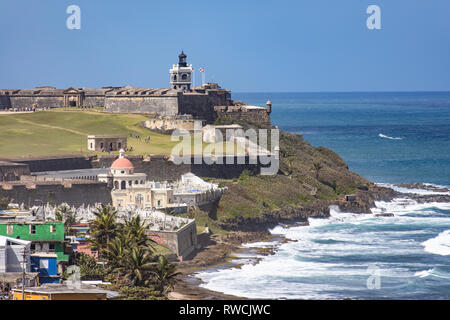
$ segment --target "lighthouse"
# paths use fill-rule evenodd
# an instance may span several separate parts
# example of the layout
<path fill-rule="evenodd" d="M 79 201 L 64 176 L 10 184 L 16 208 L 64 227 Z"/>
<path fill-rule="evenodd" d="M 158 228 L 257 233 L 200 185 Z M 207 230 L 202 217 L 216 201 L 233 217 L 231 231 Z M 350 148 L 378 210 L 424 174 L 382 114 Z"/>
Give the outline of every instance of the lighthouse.
<path fill-rule="evenodd" d="M 193 70 L 192 65 L 188 66 L 186 61 L 187 55 L 182 51 L 179 56 L 179 60 L 178 64 L 173 66 L 170 70 L 170 88 L 178 90 L 189 91 L 191 87 L 191 77 Z"/>

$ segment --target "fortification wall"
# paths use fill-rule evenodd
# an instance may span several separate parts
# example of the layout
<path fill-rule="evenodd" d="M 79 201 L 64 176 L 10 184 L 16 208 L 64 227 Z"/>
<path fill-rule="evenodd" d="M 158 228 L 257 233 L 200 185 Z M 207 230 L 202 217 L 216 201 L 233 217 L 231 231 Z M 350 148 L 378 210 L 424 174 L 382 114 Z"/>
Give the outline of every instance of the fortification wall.
<path fill-rule="evenodd" d="M 167 248 L 176 253 L 179 259 L 182 260 L 186 258 L 196 249 L 197 245 L 197 237 L 196 224 L 194 220 L 188 224 L 184 226 L 179 230 L 175 232 L 163 231 L 149 231 L 149 238 L 161 245 Z"/>
<path fill-rule="evenodd" d="M 143 126 L 151 130 L 164 133 L 169 133 L 177 129 L 182 129 L 190 131 L 194 131 L 194 124 L 195 120 L 191 119 L 152 119 L 141 122 Z"/>
<path fill-rule="evenodd" d="M 90 107 L 99 106 L 104 106 L 105 104 L 105 97 L 103 96 L 85 96 L 83 104 L 86 106 Z"/>
<path fill-rule="evenodd" d="M 178 114 L 178 96 L 154 96 L 142 97 L 136 96 L 132 97 L 110 96 L 106 96 L 105 101 L 105 111 L 115 113 L 143 113 L 166 116 L 170 117 Z"/>
<path fill-rule="evenodd" d="M 14 162 L 19 163 L 28 164 L 30 172 L 55 171 L 68 170 L 83 169 L 87 169 L 92 168 L 90 158 L 82 156 L 69 156 L 71 157 L 48 158 L 26 159 L 22 159 L 14 160 Z"/>
<path fill-rule="evenodd" d="M 261 164 L 249 164 L 249 158 L 245 158 L 245 164 L 237 164 L 237 159 L 233 158 L 234 164 L 225 164 L 227 160 L 223 160 L 223 164 L 207 164 L 203 158 L 199 164 L 195 164 L 194 158 L 191 160 L 191 164 L 175 164 L 167 159 L 167 157 L 159 156 L 154 156 L 148 161 L 143 160 L 142 156 L 126 156 L 133 164 L 135 168 L 135 172 L 146 173 L 149 180 L 160 181 L 174 181 L 180 179 L 180 176 L 186 173 L 191 172 L 200 177 L 206 177 L 228 179 L 238 178 L 245 169 L 256 174 L 260 173 Z M 109 168 L 116 157 L 103 156 L 97 160 L 92 161 L 92 166 L 96 168 Z"/>
<path fill-rule="evenodd" d="M 22 95 L 10 95 L 9 98 L 9 107 L 14 108 L 24 108 L 28 107 L 47 108 L 55 108 L 64 106 L 64 100 L 63 96 L 42 96 L 34 95 L 36 96 Z"/>
<path fill-rule="evenodd" d="M 86 183 L 73 183 L 70 188 L 59 183 L 47 184 L 36 184 L 35 187 L 27 187 L 25 184 L 9 185 L 7 187 L 0 185 L 0 197 L 7 197 L 13 199 L 13 203 L 23 203 L 29 206 L 38 205 L 41 203 L 34 200 L 40 200 L 46 203 L 55 203 L 59 205 L 63 203 L 67 203 L 71 206 L 80 206 L 84 203 L 86 205 L 93 205 L 97 203 L 110 204 L 112 203 L 111 194 L 110 190 L 105 183 L 98 183 L 88 182 Z"/>
<path fill-rule="evenodd" d="M 20 180 L 20 177 L 24 175 L 29 175 L 30 173 L 29 166 L 25 164 L 22 164 L 12 163 L 0 161 L 0 182 L 3 181 L 15 181 Z"/>
<path fill-rule="evenodd" d="M 0 110 L 5 109 L 7 109 L 11 107 L 11 103 L 10 99 L 8 95 L 4 95 L 0 94 Z"/>
<path fill-rule="evenodd" d="M 243 108 L 242 110 L 231 111 L 221 107 L 216 107 L 215 109 L 218 117 L 223 116 L 228 117 L 235 120 L 243 120 L 249 122 L 256 123 L 265 126 L 271 126 L 270 116 L 266 109 L 247 109 Z"/>
<path fill-rule="evenodd" d="M 214 110 L 214 106 L 221 105 L 229 105 L 230 101 L 230 95 L 228 91 L 208 91 L 207 94 L 185 93 L 180 96 L 179 107 L 179 114 L 191 114 L 194 118 L 203 119 L 207 121 L 208 123 L 212 123 L 216 118 L 216 114 Z"/>

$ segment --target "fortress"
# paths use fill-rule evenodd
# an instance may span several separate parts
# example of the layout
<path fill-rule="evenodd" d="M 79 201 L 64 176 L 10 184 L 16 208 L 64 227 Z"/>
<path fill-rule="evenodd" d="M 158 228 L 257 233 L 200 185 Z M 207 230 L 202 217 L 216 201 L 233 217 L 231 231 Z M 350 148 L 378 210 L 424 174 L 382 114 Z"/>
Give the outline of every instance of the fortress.
<path fill-rule="evenodd" d="M 212 123 L 218 116 L 227 116 L 234 119 L 243 119 L 270 127 L 271 102 L 268 102 L 267 107 L 249 106 L 244 103 L 231 100 L 231 91 L 221 88 L 218 84 L 208 83 L 192 88 L 191 76 L 193 71 L 192 65 L 187 66 L 186 57 L 183 51 L 179 56 L 179 62 L 170 69 L 170 88 L 157 89 L 143 88 L 137 88 L 129 86 L 117 87 L 103 87 L 98 89 L 86 88 L 76 88 L 58 89 L 49 86 L 39 87 L 32 89 L 0 89 L 0 109 L 17 109 L 36 108 L 34 109 L 69 107 L 103 107 L 105 112 L 116 113 L 138 113 L 160 118 L 172 119 L 186 116 Z"/>

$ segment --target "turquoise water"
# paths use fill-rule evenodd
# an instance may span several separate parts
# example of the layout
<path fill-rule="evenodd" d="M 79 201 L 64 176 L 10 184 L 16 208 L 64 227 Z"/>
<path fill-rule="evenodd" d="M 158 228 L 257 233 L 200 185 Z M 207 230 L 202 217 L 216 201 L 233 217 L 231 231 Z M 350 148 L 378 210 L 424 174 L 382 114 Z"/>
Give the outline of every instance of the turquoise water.
<path fill-rule="evenodd" d="M 404 182 L 424 182 L 445 185 L 450 185 L 450 92 L 436 93 L 290 93 L 249 93 L 233 94 L 234 99 L 245 101 L 249 104 L 264 105 L 268 97 L 273 102 L 272 123 L 284 130 L 303 134 L 305 139 L 315 146 L 323 145 L 337 152 L 347 161 L 350 169 L 375 182 L 393 183 Z M 382 138 L 379 134 L 392 138 L 396 139 Z"/>
<path fill-rule="evenodd" d="M 239 268 L 230 268 L 210 270 L 197 274 L 205 282 L 203 286 L 212 290 L 253 298 L 282 299 L 340 299 L 349 297 L 363 299 L 450 299 L 450 203 L 435 203 L 419 204 L 411 199 L 405 198 L 386 203 L 379 201 L 371 214 L 355 214 L 342 212 L 332 207 L 330 219 L 310 219 L 310 226 L 287 228 L 279 226 L 270 231 L 276 235 L 282 235 L 296 242 L 283 243 L 258 243 L 247 247 L 272 246 L 277 249 L 276 254 L 264 257 L 255 255 L 240 256 L 236 261 L 245 263 L 258 258 L 263 259 L 257 264 L 248 263 Z M 252 93 L 248 94 L 233 94 L 234 99 L 245 101 L 250 104 L 263 105 L 269 97 L 273 104 L 272 122 L 284 130 L 302 133 L 305 139 L 315 146 L 323 145 L 339 153 L 349 164 L 350 169 L 373 181 L 381 183 L 420 182 L 450 186 L 450 93 L 332 93 L 328 94 L 274 93 Z M 380 212 L 392 212 L 395 217 L 375 217 Z M 430 193 L 425 190 L 414 190 L 418 193 Z"/>

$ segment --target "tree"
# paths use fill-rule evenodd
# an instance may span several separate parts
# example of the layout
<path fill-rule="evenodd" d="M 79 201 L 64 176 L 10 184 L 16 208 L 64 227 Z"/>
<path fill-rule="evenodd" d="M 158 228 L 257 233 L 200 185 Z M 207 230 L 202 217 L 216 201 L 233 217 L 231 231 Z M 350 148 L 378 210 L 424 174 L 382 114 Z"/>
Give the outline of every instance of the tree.
<path fill-rule="evenodd" d="M 165 294 L 172 288 L 177 276 L 181 274 L 180 272 L 176 272 L 177 265 L 173 263 L 169 263 L 167 257 L 160 255 L 158 259 L 157 263 L 153 265 L 152 273 L 154 276 L 155 286 L 161 293 Z"/>
<path fill-rule="evenodd" d="M 137 215 L 132 217 L 128 220 L 126 220 L 122 227 L 121 233 L 127 238 L 131 240 L 135 245 L 147 247 L 150 242 L 151 242 L 146 232 L 148 227 L 148 225 L 143 221 L 139 215 Z"/>
<path fill-rule="evenodd" d="M 92 246 L 98 250 L 100 257 L 104 257 L 104 252 L 110 239 L 113 239 L 118 233 L 120 225 L 117 221 L 117 210 L 111 206 L 102 204 L 100 208 L 98 208 L 93 212 L 96 217 L 90 224 L 90 234 L 92 242 Z"/>
<path fill-rule="evenodd" d="M 133 248 L 127 249 L 122 260 L 121 265 L 117 270 L 123 274 L 128 281 L 129 285 L 134 286 L 146 286 L 150 283 L 151 277 L 151 269 L 153 265 L 153 258 L 150 252 L 144 248 L 137 246 L 133 246 Z"/>
<path fill-rule="evenodd" d="M 104 267 L 98 264 L 94 258 L 84 253 L 78 253 L 75 255 L 76 261 L 76 266 L 80 267 L 81 279 L 84 280 L 103 280 L 106 273 Z"/>
<path fill-rule="evenodd" d="M 57 220 L 60 221 L 64 222 L 65 234 L 67 235 L 71 235 L 75 234 L 74 230 L 71 227 L 79 222 L 76 216 L 77 216 L 76 212 L 73 212 L 70 207 L 65 204 L 63 204 L 57 208 L 55 213 L 56 217 Z"/>
<path fill-rule="evenodd" d="M 0 210 L 4 210 L 8 209 L 9 205 L 10 204 L 12 200 L 11 199 L 7 197 L 2 197 L 4 198 L 0 198 Z"/>
<path fill-rule="evenodd" d="M 127 249 L 132 241 L 129 236 L 125 234 L 121 234 L 121 235 L 114 238 L 109 241 L 106 249 L 105 250 L 105 255 L 108 261 L 108 268 L 111 272 L 115 272 L 115 270 L 121 267 L 124 258 L 127 253 Z"/>
<path fill-rule="evenodd" d="M 314 165 L 314 169 L 316 172 L 316 179 L 319 179 L 319 174 L 320 170 L 324 167 L 323 166 L 320 162 L 314 162 L 313 165 Z"/>
<path fill-rule="evenodd" d="M 123 286 L 118 288 L 118 290 L 123 300 L 159 300 L 166 299 L 165 297 L 161 297 L 161 293 L 153 288 L 151 287 L 135 287 Z"/>

